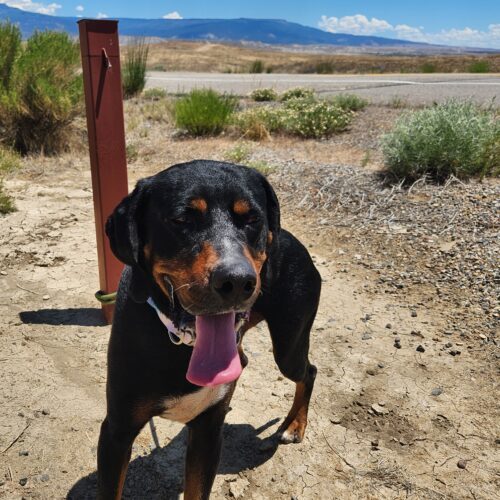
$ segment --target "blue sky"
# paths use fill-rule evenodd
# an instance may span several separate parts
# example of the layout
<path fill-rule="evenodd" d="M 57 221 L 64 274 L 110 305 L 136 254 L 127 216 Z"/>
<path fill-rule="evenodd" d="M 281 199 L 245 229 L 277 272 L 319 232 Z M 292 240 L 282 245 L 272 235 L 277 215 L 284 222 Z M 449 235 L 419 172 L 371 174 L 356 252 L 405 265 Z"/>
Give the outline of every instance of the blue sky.
<path fill-rule="evenodd" d="M 26 0 L 0 0 L 0 2 L 26 10 L 61 16 L 158 18 L 166 16 L 173 18 L 228 18 L 241 17 L 264 18 L 280 18 L 333 32 L 375 35 L 444 44 L 500 48 L 500 0 L 419 0 L 415 1 L 395 0 L 305 0 L 253 0 L 246 2 L 231 0 L 126 1 L 112 0 L 60 0 L 50 1 Z"/>

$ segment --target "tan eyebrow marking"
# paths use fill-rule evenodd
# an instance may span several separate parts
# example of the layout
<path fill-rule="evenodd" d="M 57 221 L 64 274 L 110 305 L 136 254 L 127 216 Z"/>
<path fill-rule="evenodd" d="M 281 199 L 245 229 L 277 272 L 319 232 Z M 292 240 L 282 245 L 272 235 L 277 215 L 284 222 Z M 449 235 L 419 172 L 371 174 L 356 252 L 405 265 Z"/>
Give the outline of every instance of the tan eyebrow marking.
<path fill-rule="evenodd" d="M 234 213 L 238 215 L 243 215 L 247 214 L 250 210 L 250 206 L 247 200 L 238 200 L 234 202 L 233 209 Z"/>
<path fill-rule="evenodd" d="M 196 198 L 192 200 L 191 199 L 190 205 L 192 208 L 201 212 L 204 213 L 207 211 L 208 206 L 206 200 L 202 198 Z"/>

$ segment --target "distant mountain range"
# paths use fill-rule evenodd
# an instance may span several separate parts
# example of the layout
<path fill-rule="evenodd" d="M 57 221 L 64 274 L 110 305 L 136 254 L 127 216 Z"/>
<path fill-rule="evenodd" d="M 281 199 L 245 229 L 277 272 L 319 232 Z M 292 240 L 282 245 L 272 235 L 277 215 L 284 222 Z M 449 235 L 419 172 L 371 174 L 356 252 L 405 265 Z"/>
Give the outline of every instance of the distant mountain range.
<path fill-rule="evenodd" d="M 404 47 L 422 45 L 414 42 L 370 36 L 359 36 L 347 34 L 335 34 L 283 20 L 257 19 L 182 19 L 178 20 L 166 19 L 130 19 L 124 18 L 119 20 L 120 35 L 153 37 L 165 39 L 194 40 L 208 40 L 226 42 L 253 42 L 274 45 L 317 45 L 385 47 L 394 46 Z M 28 37 L 36 30 L 54 30 L 65 31 L 73 35 L 78 33 L 76 17 L 61 17 L 32 13 L 0 4 L 0 19 L 8 19 L 12 22 L 18 24 L 24 37 Z"/>

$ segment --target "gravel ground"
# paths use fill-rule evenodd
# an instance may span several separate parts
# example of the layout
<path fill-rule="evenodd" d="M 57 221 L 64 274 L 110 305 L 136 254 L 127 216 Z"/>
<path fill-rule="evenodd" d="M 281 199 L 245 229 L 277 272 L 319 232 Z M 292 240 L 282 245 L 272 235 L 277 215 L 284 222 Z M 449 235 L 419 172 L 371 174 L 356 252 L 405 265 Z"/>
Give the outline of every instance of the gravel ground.
<path fill-rule="evenodd" d="M 281 137 L 262 144 L 248 144 L 251 160 L 264 160 L 274 168 L 269 177 L 281 201 L 284 227 L 293 231 L 309 248 L 323 279 L 322 298 L 311 341 L 311 359 L 319 368 L 305 440 L 300 445 L 278 446 L 274 434 L 293 400 L 293 385 L 275 369 L 267 328 L 260 326 L 246 335 L 244 349 L 251 361 L 240 379 L 227 420 L 224 451 L 211 498 L 303 500 L 322 498 L 351 499 L 499 499 L 498 337 L 499 180 L 464 183 L 452 180 L 442 187 L 421 181 L 409 188 L 388 185 L 380 175 L 379 137 L 401 111 L 371 106 L 357 117 L 349 132 L 324 141 L 299 141 Z M 18 211 L 0 219 L 0 402 L 0 499 L 94 499 L 96 443 L 103 415 L 108 326 L 104 325 L 92 295 L 98 284 L 88 158 L 84 150 L 53 159 L 37 157 L 25 159 L 23 169 L 6 179 L 6 190 L 15 196 Z M 128 102 L 127 107 L 127 137 L 137 156 L 129 166 L 130 184 L 171 164 L 196 158 L 224 159 L 238 141 L 232 136 L 203 139 L 179 138 L 166 120 L 151 115 L 142 102 Z M 182 472 L 186 435 L 180 425 L 158 419 L 156 423 L 162 448 L 156 449 L 146 428 L 134 444 L 124 499 L 175 499 L 182 490 Z"/>

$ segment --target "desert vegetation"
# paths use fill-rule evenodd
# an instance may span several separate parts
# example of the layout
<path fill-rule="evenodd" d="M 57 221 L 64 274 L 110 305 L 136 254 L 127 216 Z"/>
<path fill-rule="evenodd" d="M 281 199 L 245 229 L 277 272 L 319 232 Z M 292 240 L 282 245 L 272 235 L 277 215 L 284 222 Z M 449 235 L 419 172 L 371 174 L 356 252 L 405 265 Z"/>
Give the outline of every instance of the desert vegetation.
<path fill-rule="evenodd" d="M 149 50 L 149 46 L 144 38 L 136 38 L 128 45 L 125 53 L 122 71 L 122 82 L 123 94 L 125 98 L 129 98 L 139 95 L 144 89 L 146 82 L 146 70 Z"/>
<path fill-rule="evenodd" d="M 416 111 L 410 111 L 402 115 L 396 123 L 393 130 L 383 138 L 383 149 L 388 170 L 397 178 L 413 181 L 425 175 L 441 182 L 453 175 L 460 178 L 490 175 L 496 176 L 500 175 L 500 122 L 494 111 L 480 107 L 470 102 L 449 101 L 443 104 Z"/>
<path fill-rule="evenodd" d="M 500 72 L 500 54 L 432 55 L 413 56 L 397 55 L 341 54 L 327 55 L 315 53 L 291 52 L 284 50 L 262 49 L 231 44 L 204 42 L 166 41 L 150 45 L 148 68 L 163 71 L 195 71 L 229 73 L 248 73 L 256 69 L 260 72 L 287 73 L 310 73 L 325 74 L 346 73 L 350 74 L 363 73 L 439 73 Z"/>
<path fill-rule="evenodd" d="M 18 28 L 4 22 L 0 27 L 0 43 L 4 56 L 0 58 L 0 74 L 2 75 L 0 89 L 0 141 L 5 146 L 12 147 L 23 154 L 42 152 L 46 154 L 55 154 L 68 148 L 71 134 L 71 122 L 82 110 L 82 79 L 78 72 L 80 61 L 78 45 L 65 33 L 53 32 L 36 33 L 24 44 L 20 44 L 21 36 Z"/>

